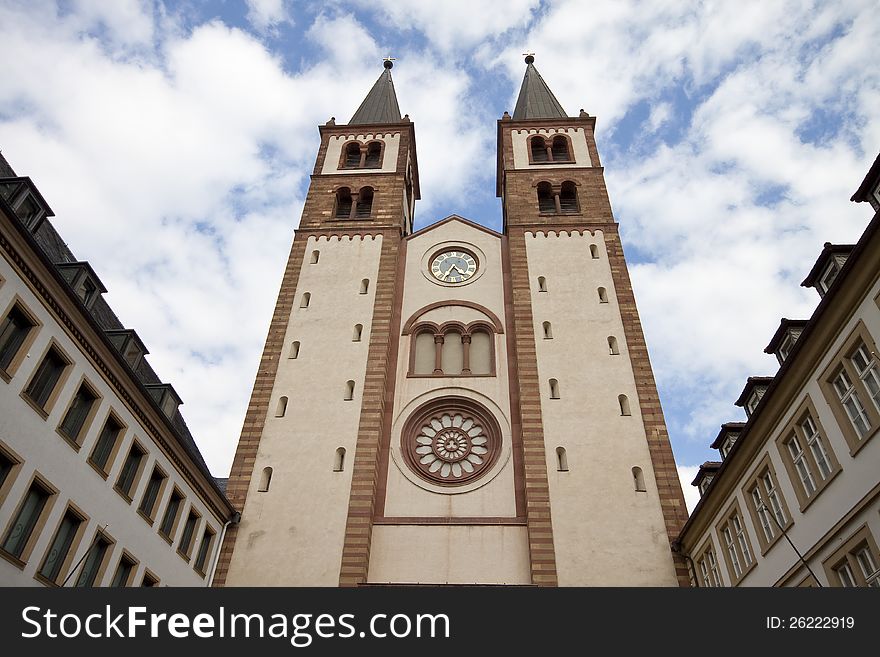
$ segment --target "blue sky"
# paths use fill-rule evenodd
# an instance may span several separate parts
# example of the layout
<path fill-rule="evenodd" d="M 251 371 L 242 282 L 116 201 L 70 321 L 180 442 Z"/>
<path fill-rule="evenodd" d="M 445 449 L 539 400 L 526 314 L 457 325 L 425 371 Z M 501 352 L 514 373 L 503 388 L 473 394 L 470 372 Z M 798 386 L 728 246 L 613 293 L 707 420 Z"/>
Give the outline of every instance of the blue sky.
<path fill-rule="evenodd" d="M 454 212 L 500 229 L 500 205 L 494 194 L 495 121 L 513 106 L 524 68 L 522 52 L 536 52 L 536 65 L 570 115 L 582 108 L 597 117 L 597 140 L 682 478 L 689 481 L 699 463 L 717 456 L 707 448 L 723 421 L 744 418 L 733 403 L 748 375 L 773 375 L 776 361 L 762 352 L 782 317 L 809 317 L 819 297 L 798 286 L 825 242 L 855 242 L 870 218 L 869 208 L 848 202 L 880 148 L 880 73 L 870 57 L 880 39 L 880 17 L 873 2 L 678 2 L 493 0 L 302 2 L 268 0 L 196 2 L 1 0 L 0 5 L 0 61 L 6 62 L 0 94 L 0 149 L 20 174 L 32 177 L 57 214 L 55 223 L 77 256 L 91 262 L 109 289 L 108 300 L 126 324 L 136 329 L 150 348 L 150 361 L 162 378 L 173 383 L 186 404 L 182 409 L 214 473 L 224 476 L 230 465 L 282 272 L 318 145 L 317 125 L 332 117 L 346 122 L 381 71 L 382 56 L 396 56 L 394 76 L 401 107 L 416 125 L 422 189 L 417 228 Z"/>

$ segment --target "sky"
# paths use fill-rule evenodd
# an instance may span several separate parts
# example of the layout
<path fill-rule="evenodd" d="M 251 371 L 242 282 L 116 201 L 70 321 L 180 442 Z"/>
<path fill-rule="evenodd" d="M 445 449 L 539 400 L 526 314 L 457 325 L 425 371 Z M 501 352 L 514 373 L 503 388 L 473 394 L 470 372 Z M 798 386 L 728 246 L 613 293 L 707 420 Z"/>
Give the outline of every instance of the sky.
<path fill-rule="evenodd" d="M 880 149 L 880 72 L 872 56 L 880 39 L 880 13 L 872 0 L 831 2 L 563 0 L 402 1 L 160 0 L 0 0 L 0 150 L 20 175 L 30 175 L 57 215 L 52 221 L 78 257 L 91 263 L 109 291 L 105 299 L 148 346 L 150 364 L 185 400 L 181 409 L 214 475 L 228 474 L 319 140 L 317 126 L 332 117 L 346 123 L 381 72 L 383 56 L 396 57 L 393 73 L 400 106 L 416 124 L 422 196 L 416 211 L 417 230 L 454 212 L 500 231 L 500 201 L 495 196 L 495 121 L 515 104 L 527 52 L 570 116 L 582 109 L 597 117 L 596 137 L 686 497 L 692 509 L 697 493 L 689 484 L 701 462 L 719 457 L 709 446 L 722 422 L 745 419 L 734 403 L 748 375 L 774 375 L 778 363 L 763 351 L 782 317 L 809 318 L 819 299 L 815 291 L 799 285 L 826 242 L 853 243 L 872 217 L 869 206 L 848 201 Z"/>

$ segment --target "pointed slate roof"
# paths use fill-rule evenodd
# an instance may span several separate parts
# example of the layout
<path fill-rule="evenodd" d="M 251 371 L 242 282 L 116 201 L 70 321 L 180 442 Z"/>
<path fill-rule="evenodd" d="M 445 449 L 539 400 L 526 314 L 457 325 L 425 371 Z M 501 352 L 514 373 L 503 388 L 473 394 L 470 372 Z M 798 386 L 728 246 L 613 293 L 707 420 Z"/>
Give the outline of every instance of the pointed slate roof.
<path fill-rule="evenodd" d="M 401 115 L 390 70 L 394 64 L 390 61 L 384 61 L 385 69 L 371 89 L 349 122 L 349 125 L 358 124 L 401 123 Z"/>
<path fill-rule="evenodd" d="M 535 58 L 530 55 L 525 58 L 527 67 L 513 115 L 512 119 L 566 118 L 567 114 L 533 64 Z"/>

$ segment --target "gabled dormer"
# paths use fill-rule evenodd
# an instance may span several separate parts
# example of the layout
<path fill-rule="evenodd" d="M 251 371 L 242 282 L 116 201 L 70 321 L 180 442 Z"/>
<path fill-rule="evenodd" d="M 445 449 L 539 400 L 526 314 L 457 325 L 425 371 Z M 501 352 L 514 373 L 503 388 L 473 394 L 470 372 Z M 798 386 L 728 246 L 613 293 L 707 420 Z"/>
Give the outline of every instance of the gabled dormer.
<path fill-rule="evenodd" d="M 822 298 L 828 293 L 855 245 L 836 245 L 826 242 L 822 251 L 806 278 L 802 281 L 801 286 L 806 287 L 814 287 Z"/>
<path fill-rule="evenodd" d="M 54 216 L 54 213 L 49 206 L 29 177 L 1 177 L 0 182 L 0 196 L 9 204 L 16 215 L 29 231 L 33 233 L 37 230 L 45 218 Z"/>
<path fill-rule="evenodd" d="M 149 353 L 144 344 L 137 334 L 133 329 L 106 330 L 105 332 L 110 340 L 119 351 L 123 358 L 133 371 L 137 371 L 137 368 L 145 355 Z"/>
<path fill-rule="evenodd" d="M 854 202 L 869 202 L 872 207 L 875 211 L 880 211 L 880 154 L 878 154 L 860 186 L 850 199 Z"/>
<path fill-rule="evenodd" d="M 784 363 L 802 332 L 807 324 L 807 320 L 794 320 L 786 318 L 782 318 L 780 325 L 769 343 L 763 352 L 770 354 L 774 354 L 781 365 Z"/>
<path fill-rule="evenodd" d="M 178 408 L 182 403 L 181 399 L 170 384 L 147 384 L 145 387 L 149 393 L 158 404 L 163 412 L 169 419 L 173 418 Z"/>
<path fill-rule="evenodd" d="M 735 405 L 744 407 L 747 417 L 751 417 L 767 390 L 770 384 L 773 380 L 773 377 L 748 377 L 747 382 Z"/>
<path fill-rule="evenodd" d="M 721 425 L 721 428 L 715 440 L 711 445 L 711 448 L 718 449 L 723 461 L 727 457 L 731 449 L 738 439 L 745 423 L 741 422 L 729 422 Z"/>
<path fill-rule="evenodd" d="M 695 478 L 690 484 L 697 487 L 702 498 L 721 466 L 721 462 L 713 462 L 707 461 L 701 465 Z"/>
<path fill-rule="evenodd" d="M 59 263 L 55 266 L 87 309 L 91 309 L 98 296 L 107 292 L 106 288 L 102 283 L 93 269 L 87 261 Z"/>

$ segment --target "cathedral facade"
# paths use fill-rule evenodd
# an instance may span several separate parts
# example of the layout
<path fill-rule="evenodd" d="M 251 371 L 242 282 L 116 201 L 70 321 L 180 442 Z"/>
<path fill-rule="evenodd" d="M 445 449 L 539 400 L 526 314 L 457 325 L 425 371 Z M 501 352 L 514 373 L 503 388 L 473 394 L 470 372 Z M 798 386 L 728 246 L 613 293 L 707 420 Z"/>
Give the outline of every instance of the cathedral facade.
<path fill-rule="evenodd" d="M 449 584 L 678 586 L 688 584 L 687 569 L 670 547 L 687 515 L 594 135 L 595 117 L 567 115 L 529 58 L 516 109 L 498 121 L 497 192 L 502 201 L 503 229 L 499 234 L 456 214 L 413 232 L 413 217 L 420 190 L 414 123 L 400 114 L 389 63 L 349 123 L 320 126 L 321 141 L 310 186 L 279 293 L 227 489 L 230 500 L 243 516 L 225 535 L 214 585 L 354 586 L 372 584 Z"/>

